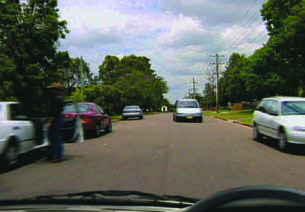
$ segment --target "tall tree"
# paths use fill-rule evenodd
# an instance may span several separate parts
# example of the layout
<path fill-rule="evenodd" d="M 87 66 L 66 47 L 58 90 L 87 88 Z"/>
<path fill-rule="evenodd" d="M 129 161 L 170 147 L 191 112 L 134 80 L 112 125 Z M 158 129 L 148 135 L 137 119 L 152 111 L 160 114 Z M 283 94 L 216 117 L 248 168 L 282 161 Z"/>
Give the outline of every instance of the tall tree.
<path fill-rule="evenodd" d="M 168 88 L 166 83 L 163 78 L 156 75 L 155 71 L 151 68 L 150 59 L 146 57 L 142 56 L 136 56 L 134 55 L 126 56 L 121 59 L 115 56 L 107 55 L 103 62 L 99 67 L 99 76 L 102 81 L 102 85 L 111 85 L 120 90 L 122 94 L 121 99 L 123 105 L 130 104 L 137 104 L 144 108 L 148 109 L 152 109 L 156 110 L 161 107 L 163 99 L 163 94 L 168 93 Z"/>
<path fill-rule="evenodd" d="M 285 68 L 285 79 L 297 86 L 291 94 L 296 95 L 300 87 L 305 88 L 305 51 L 304 47 L 305 43 L 305 1 L 301 0 L 269 0 L 263 7 L 262 11 L 263 19 L 265 20 L 270 36 L 268 43 L 268 46 L 278 53 L 279 63 L 283 65 L 282 70 Z"/>
<path fill-rule="evenodd" d="M 119 58 L 115 56 L 107 55 L 104 59 L 103 63 L 99 66 L 99 78 L 102 80 L 103 84 L 110 84 L 114 83 L 115 79 L 115 72 L 118 65 L 120 61 Z"/>
<path fill-rule="evenodd" d="M 60 21 L 57 6 L 57 0 L 29 0 L 28 3 L 21 3 L 18 1 L 2 0 L 0 3 L 0 53 L 9 59 L 14 64 L 15 68 L 10 73 L 8 78 L 0 80 L 10 82 L 12 91 L 19 101 L 23 102 L 31 109 L 41 105 L 44 96 L 43 89 L 51 82 L 57 80 L 60 76 L 54 61 L 56 53 L 58 39 L 65 38 L 65 34 L 68 32 L 65 21 Z M 0 71 L 6 72 L 6 68 L 2 66 Z"/>

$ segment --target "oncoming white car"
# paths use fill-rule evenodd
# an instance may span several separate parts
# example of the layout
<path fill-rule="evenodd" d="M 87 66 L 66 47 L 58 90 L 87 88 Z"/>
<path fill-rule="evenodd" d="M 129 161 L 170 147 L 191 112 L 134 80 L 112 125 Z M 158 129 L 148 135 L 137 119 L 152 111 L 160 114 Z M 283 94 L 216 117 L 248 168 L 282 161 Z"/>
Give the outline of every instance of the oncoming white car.
<path fill-rule="evenodd" d="M 305 98 L 293 97 L 272 97 L 263 99 L 259 105 L 254 113 L 253 122 L 253 139 L 258 141 L 261 139 L 262 135 L 274 138 L 278 141 L 278 146 L 280 150 L 285 151 L 290 143 L 297 144 L 305 144 Z"/>
<path fill-rule="evenodd" d="M 31 150 L 47 146 L 48 142 L 46 138 L 46 132 L 43 120 L 39 118 L 29 118 L 26 114 L 21 105 L 21 104 L 14 102 L 0 102 L 0 162 L 6 165 L 11 165 L 17 162 L 18 156 Z"/>

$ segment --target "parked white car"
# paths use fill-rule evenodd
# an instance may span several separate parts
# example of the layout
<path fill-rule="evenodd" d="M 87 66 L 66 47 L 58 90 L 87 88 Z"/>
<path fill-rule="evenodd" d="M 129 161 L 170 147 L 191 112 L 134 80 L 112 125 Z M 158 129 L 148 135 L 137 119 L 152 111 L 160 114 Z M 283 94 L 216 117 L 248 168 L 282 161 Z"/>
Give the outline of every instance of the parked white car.
<path fill-rule="evenodd" d="M 19 103 L 15 102 L 0 102 L 0 150 L 1 162 L 5 162 L 5 164 L 10 165 L 16 163 L 19 155 L 38 148 L 46 147 L 48 144 L 45 134 L 46 134 L 45 126 L 42 119 L 36 118 L 30 118 L 25 115 L 25 112 Z"/>
<path fill-rule="evenodd" d="M 258 141 L 261 139 L 262 135 L 274 138 L 278 141 L 278 146 L 280 150 L 285 151 L 290 143 L 297 144 L 305 144 L 305 98 L 293 97 L 272 97 L 263 99 L 259 105 L 254 113 L 253 122 L 253 139 Z"/>

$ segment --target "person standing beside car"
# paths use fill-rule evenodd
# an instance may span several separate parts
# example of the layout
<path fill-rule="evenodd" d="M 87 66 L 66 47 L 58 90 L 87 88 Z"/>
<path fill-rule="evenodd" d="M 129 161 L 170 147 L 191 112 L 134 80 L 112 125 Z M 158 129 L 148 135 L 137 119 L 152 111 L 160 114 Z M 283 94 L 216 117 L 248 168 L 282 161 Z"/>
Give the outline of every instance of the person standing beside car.
<path fill-rule="evenodd" d="M 62 134 L 61 130 L 63 122 L 62 116 L 61 116 L 64 106 L 64 102 L 61 96 L 62 88 L 60 83 L 53 83 L 49 88 L 52 96 L 50 108 L 50 115 L 47 124 L 48 134 L 48 138 L 50 142 L 50 145 L 47 157 L 47 161 L 48 160 L 55 162 L 60 162 L 64 160 L 64 147 L 62 139 Z"/>

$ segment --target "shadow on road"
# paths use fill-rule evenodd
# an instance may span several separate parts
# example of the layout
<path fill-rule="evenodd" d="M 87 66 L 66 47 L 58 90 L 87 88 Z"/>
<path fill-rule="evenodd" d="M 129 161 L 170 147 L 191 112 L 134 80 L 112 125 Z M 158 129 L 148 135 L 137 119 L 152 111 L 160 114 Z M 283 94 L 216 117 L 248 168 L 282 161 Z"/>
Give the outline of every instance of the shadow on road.
<path fill-rule="evenodd" d="M 0 174 L 3 174 L 17 169 L 35 162 L 39 160 L 40 160 L 45 157 L 46 153 L 46 149 L 37 149 L 21 155 L 19 156 L 18 161 L 17 163 L 8 167 L 0 167 Z"/>
<path fill-rule="evenodd" d="M 289 154 L 294 155 L 305 156 L 305 145 L 290 144 L 288 149 L 286 153 Z M 277 151 L 281 151 L 278 148 L 278 141 L 274 139 L 264 137 L 260 143 L 261 143 L 276 150 Z"/>
<path fill-rule="evenodd" d="M 113 132 L 108 133 L 103 131 L 100 133 L 100 136 L 96 137 L 93 133 L 87 132 L 84 134 L 84 139 L 87 140 L 91 140 L 99 138 L 107 135 L 112 133 Z"/>
<path fill-rule="evenodd" d="M 183 123 L 198 123 L 199 124 L 204 122 L 200 122 L 193 120 L 182 120 L 184 121 L 174 122 L 179 124 L 180 122 L 180 124 Z"/>
<path fill-rule="evenodd" d="M 139 121 L 144 119 L 134 118 L 129 118 L 127 119 L 120 119 L 120 121 Z"/>

